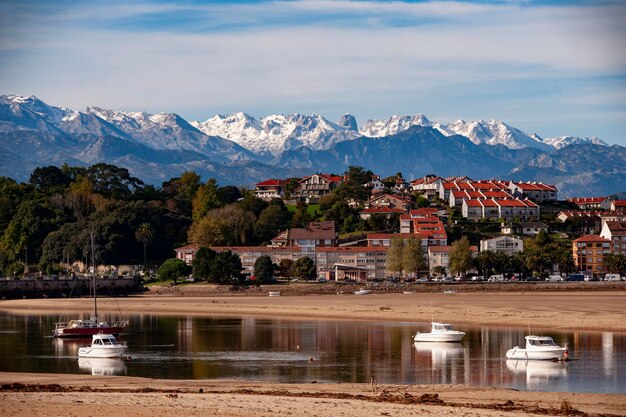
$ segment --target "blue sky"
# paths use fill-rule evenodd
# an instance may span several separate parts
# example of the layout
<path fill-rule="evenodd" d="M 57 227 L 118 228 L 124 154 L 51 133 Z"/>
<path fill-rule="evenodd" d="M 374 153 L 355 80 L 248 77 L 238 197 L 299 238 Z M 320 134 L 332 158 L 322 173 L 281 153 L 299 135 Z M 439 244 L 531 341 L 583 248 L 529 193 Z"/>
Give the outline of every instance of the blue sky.
<path fill-rule="evenodd" d="M 599 137 L 612 144 L 626 145 L 626 1 L 360 1 L 300 0 L 292 1 L 199 1 L 177 2 L 155 1 L 120 2 L 42 1 L 0 1 L 0 94 L 33 94 L 53 105 L 82 109 L 90 105 L 129 111 L 175 112 L 189 120 L 205 120 L 214 115 L 242 111 L 258 117 L 278 113 L 318 113 L 334 121 L 344 113 L 353 113 L 361 124 L 371 118 L 385 118 L 395 114 L 424 114 L 434 121 L 497 119 L 545 138 L 566 135 Z"/>

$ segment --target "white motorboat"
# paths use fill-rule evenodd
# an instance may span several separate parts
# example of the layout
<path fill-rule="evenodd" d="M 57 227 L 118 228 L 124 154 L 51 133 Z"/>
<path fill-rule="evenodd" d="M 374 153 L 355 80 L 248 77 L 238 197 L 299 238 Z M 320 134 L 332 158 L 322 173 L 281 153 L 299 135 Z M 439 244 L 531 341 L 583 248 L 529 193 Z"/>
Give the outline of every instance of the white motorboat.
<path fill-rule="evenodd" d="M 90 347 L 83 347 L 78 349 L 78 356 L 88 358 L 119 358 L 123 356 L 127 348 L 126 344 L 120 344 L 112 334 L 97 334 L 92 336 L 92 343 Z"/>
<path fill-rule="evenodd" d="M 529 360 L 559 360 L 566 359 L 568 355 L 567 347 L 563 347 L 556 344 L 551 337 L 543 336 L 527 335 L 529 336 L 525 336 L 526 341 L 526 345 L 525 349 L 521 348 L 517 346 L 507 351 L 506 356 L 507 359 Z"/>
<path fill-rule="evenodd" d="M 431 332 L 417 332 L 414 338 L 414 342 L 460 342 L 466 333 L 454 330 L 450 324 L 439 322 L 431 322 Z"/>
<path fill-rule="evenodd" d="M 280 296 L 280 292 L 278 291 L 269 291 L 269 296 L 271 297 L 275 297 Z"/>
<path fill-rule="evenodd" d="M 371 290 L 365 289 L 355 290 L 354 293 L 356 295 L 366 295 L 371 293 Z"/>

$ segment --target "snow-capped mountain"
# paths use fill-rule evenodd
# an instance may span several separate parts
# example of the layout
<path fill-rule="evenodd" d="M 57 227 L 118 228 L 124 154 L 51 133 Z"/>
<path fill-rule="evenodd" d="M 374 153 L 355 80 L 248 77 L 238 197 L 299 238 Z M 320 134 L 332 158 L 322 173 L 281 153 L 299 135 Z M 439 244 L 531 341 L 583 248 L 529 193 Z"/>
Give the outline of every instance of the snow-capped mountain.
<path fill-rule="evenodd" d="M 333 144 L 358 137 L 357 132 L 351 129 L 332 122 L 317 114 L 309 115 L 298 114 L 286 115 L 272 115 L 264 117 L 258 120 L 242 111 L 228 115 L 217 115 L 203 122 L 190 122 L 194 127 L 208 135 L 219 136 L 230 140 L 256 153 L 278 155 L 286 150 L 306 146 L 315 150 L 324 150 L 330 148 Z"/>
<path fill-rule="evenodd" d="M 427 117 L 421 114 L 413 116 L 401 115 L 395 115 L 385 120 L 368 120 L 359 131 L 362 136 L 371 137 L 384 137 L 396 134 L 409 129 L 412 126 L 434 126 Z"/>
<path fill-rule="evenodd" d="M 561 149 L 562 148 L 573 144 L 578 145 L 586 143 L 591 143 L 597 145 L 605 146 L 609 146 L 606 142 L 596 137 L 587 138 L 583 138 L 570 136 L 564 136 L 560 137 L 552 138 L 547 138 L 543 140 L 543 142 L 557 149 Z"/>
<path fill-rule="evenodd" d="M 364 136 L 371 137 L 383 137 L 399 133 L 408 129 L 413 126 L 421 126 L 432 127 L 439 131 L 446 136 L 459 135 L 469 138 L 474 144 L 503 145 L 511 149 L 519 149 L 527 147 L 538 148 L 544 150 L 553 150 L 539 138 L 525 133 L 500 121 L 492 120 L 486 122 L 481 120 L 469 122 L 461 120 L 446 124 L 434 123 L 422 114 L 412 116 L 401 116 L 395 115 L 386 120 L 368 120 L 359 132 Z"/>

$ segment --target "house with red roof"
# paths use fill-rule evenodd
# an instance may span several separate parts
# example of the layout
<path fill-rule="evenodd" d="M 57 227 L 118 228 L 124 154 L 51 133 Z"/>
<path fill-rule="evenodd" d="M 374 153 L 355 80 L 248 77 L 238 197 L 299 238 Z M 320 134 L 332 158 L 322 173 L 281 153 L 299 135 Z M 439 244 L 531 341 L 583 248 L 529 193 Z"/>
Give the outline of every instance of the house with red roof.
<path fill-rule="evenodd" d="M 547 185 L 540 182 L 511 182 L 509 185 L 510 192 L 513 196 L 541 202 L 546 201 L 557 201 L 557 188 L 553 185 Z"/>
<path fill-rule="evenodd" d="M 610 209 L 611 211 L 626 212 L 626 200 L 615 200 L 611 201 Z"/>
<path fill-rule="evenodd" d="M 311 199 L 315 199 L 330 193 L 342 183 L 342 177 L 328 174 L 314 174 L 300 180 L 298 192 L 299 195 Z"/>
<path fill-rule="evenodd" d="M 575 197 L 573 198 L 568 198 L 567 201 L 572 203 L 576 205 L 578 209 L 583 210 L 587 210 L 610 209 L 611 201 L 606 197 Z"/>
<path fill-rule="evenodd" d="M 255 196 L 263 200 L 268 201 L 277 198 L 283 198 L 285 193 L 285 187 L 288 181 L 281 179 L 269 179 L 255 184 Z"/>
<path fill-rule="evenodd" d="M 461 208 L 462 216 L 470 220 L 476 220 L 484 218 L 493 220 L 502 219 L 509 221 L 514 219 L 525 220 L 538 219 L 540 216 L 540 209 L 538 205 L 530 200 L 508 199 L 499 199 L 469 200 L 464 200 Z"/>

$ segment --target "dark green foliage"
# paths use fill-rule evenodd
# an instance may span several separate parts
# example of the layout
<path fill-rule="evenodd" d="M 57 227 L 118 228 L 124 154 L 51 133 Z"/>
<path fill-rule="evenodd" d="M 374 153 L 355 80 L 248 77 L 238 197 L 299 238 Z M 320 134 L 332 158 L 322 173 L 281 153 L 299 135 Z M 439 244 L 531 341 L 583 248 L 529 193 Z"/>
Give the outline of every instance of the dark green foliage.
<path fill-rule="evenodd" d="M 133 192 L 143 187 L 144 183 L 137 178 L 131 177 L 127 169 L 104 163 L 99 163 L 87 168 L 86 175 L 93 185 L 95 192 L 105 196 L 120 199 L 126 198 L 130 197 Z"/>
<path fill-rule="evenodd" d="M 217 283 L 229 283 L 235 280 L 240 281 L 243 279 L 241 272 L 243 268 L 239 256 L 235 253 L 231 251 L 218 252 L 211 268 L 211 273 L 209 277 L 209 281 Z"/>
<path fill-rule="evenodd" d="M 315 279 L 316 275 L 316 269 L 313 260 L 306 256 L 297 260 L 294 265 L 294 275 L 299 278 L 307 281 L 310 280 Z"/>
<path fill-rule="evenodd" d="M 370 195 L 370 188 L 366 185 L 372 180 L 373 172 L 364 170 L 362 167 L 356 166 L 350 166 L 346 175 L 346 180 L 333 191 L 338 197 L 339 199 L 346 200 L 351 200 L 360 203 L 367 201 Z"/>
<path fill-rule="evenodd" d="M 254 274 L 258 284 L 266 284 L 272 282 L 274 279 L 273 273 L 274 267 L 270 257 L 266 255 L 260 257 L 255 261 L 254 268 Z"/>
<path fill-rule="evenodd" d="M 189 275 L 191 272 L 191 267 L 185 264 L 185 262 L 180 259 L 175 258 L 171 258 L 166 260 L 158 269 L 158 274 L 161 280 L 168 280 L 172 279 L 176 283 L 178 278 Z"/>
<path fill-rule="evenodd" d="M 217 195 L 222 204 L 226 205 L 234 203 L 240 199 L 242 195 L 238 187 L 230 185 L 226 186 L 220 187 L 217 190 Z"/>
<path fill-rule="evenodd" d="M 192 265 L 193 269 L 193 277 L 200 278 L 208 280 L 212 278 L 211 269 L 215 260 L 217 253 L 214 251 L 203 246 L 196 251 Z"/>
<path fill-rule="evenodd" d="M 72 178 L 66 174 L 59 168 L 55 166 L 42 167 L 37 167 L 32 173 L 28 182 L 37 190 L 50 194 L 62 192 L 67 188 L 72 181 Z"/>
<path fill-rule="evenodd" d="M 291 215 L 281 200 L 277 201 L 274 201 L 261 212 L 253 227 L 254 239 L 258 243 L 268 242 L 280 232 L 288 228 L 291 219 Z"/>

